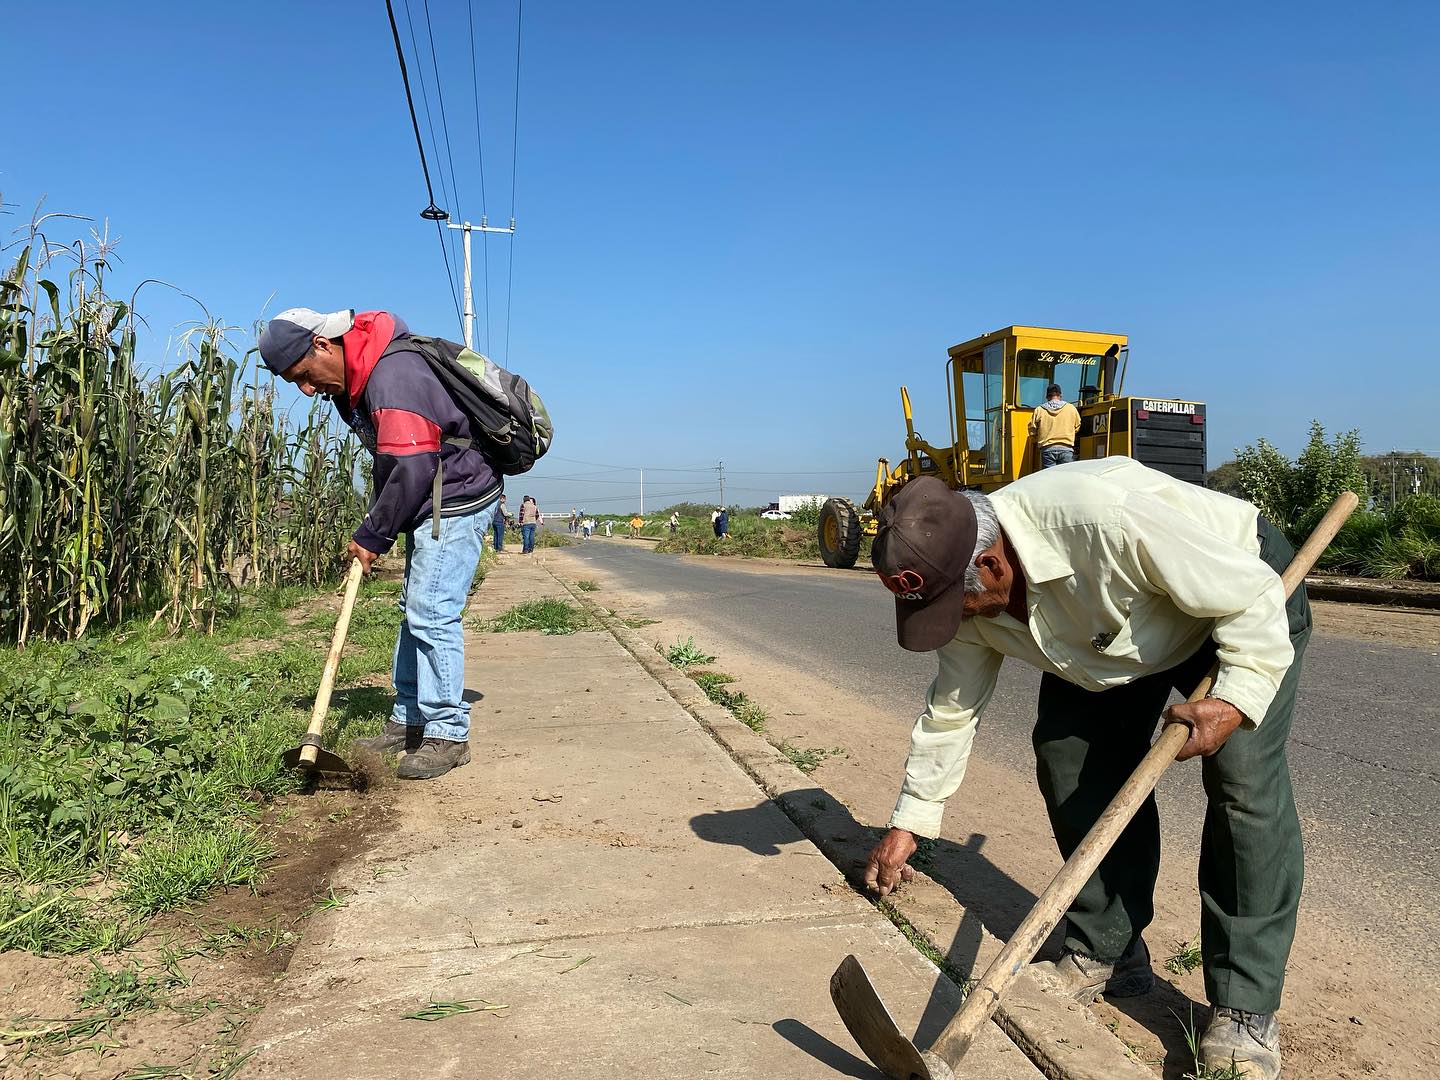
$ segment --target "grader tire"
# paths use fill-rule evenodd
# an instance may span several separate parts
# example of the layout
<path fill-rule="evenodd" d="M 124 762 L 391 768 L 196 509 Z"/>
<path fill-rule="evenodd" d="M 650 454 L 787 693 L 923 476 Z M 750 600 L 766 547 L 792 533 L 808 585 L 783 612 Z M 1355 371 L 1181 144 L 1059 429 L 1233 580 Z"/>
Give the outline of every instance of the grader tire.
<path fill-rule="evenodd" d="M 828 567 L 852 569 L 857 560 L 861 542 L 861 527 L 859 515 L 851 501 L 843 498 L 829 498 L 822 506 L 819 517 L 817 530 L 819 547 L 823 561 Z"/>

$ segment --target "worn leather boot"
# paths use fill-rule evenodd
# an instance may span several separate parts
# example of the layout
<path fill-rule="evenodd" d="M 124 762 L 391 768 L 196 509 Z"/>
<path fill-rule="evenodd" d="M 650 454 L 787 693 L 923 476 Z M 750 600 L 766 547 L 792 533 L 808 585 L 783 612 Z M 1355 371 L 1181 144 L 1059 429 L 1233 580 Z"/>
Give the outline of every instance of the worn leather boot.
<path fill-rule="evenodd" d="M 444 775 L 453 769 L 469 762 L 470 754 L 468 743 L 436 738 L 425 738 L 418 749 L 410 752 L 401 762 L 396 771 L 397 779 L 431 779 Z"/>
<path fill-rule="evenodd" d="M 1120 997 L 1136 996 L 1147 993 L 1153 988 L 1154 980 L 1148 949 L 1142 939 L 1138 939 L 1114 964 L 1083 956 L 1072 950 L 1067 950 L 1058 960 L 1031 964 L 1030 970 L 1051 986 L 1082 1004 L 1089 1004 L 1102 995 Z"/>
<path fill-rule="evenodd" d="M 1259 1014 L 1217 1006 L 1199 1043 L 1199 1065 L 1220 1075 L 1248 1080 L 1279 1080 L 1281 1073 L 1281 1060 L 1278 1023 L 1273 1013 Z"/>
<path fill-rule="evenodd" d="M 411 728 L 393 721 L 387 721 L 379 735 L 372 737 L 354 740 L 350 747 L 354 749 L 379 753 L 400 753 L 404 751 L 412 751 L 419 747 L 423 739 L 423 728 Z"/>

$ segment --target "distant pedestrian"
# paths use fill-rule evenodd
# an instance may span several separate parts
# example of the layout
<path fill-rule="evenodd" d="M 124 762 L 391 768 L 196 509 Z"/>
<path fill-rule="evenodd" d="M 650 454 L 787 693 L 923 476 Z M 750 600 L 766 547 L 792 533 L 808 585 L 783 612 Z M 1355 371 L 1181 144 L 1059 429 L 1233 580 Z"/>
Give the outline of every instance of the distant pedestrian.
<path fill-rule="evenodd" d="M 568 521 L 568 531 L 572 534 L 577 533 L 579 518 L 577 509 L 572 507 Z"/>
<path fill-rule="evenodd" d="M 675 535 L 678 529 L 679 519 L 678 511 L 672 511 L 669 521 L 669 530 L 672 537 Z"/>
<path fill-rule="evenodd" d="M 493 548 L 498 553 L 504 549 L 504 536 L 506 528 L 513 520 L 508 510 L 506 495 L 502 493 L 499 500 L 493 524 Z"/>
<path fill-rule="evenodd" d="M 604 530 L 606 537 L 611 537 L 612 533 L 612 524 L 610 520 L 606 520 L 604 523 Z"/>
<path fill-rule="evenodd" d="M 638 538 L 644 525 L 644 518 L 637 514 L 630 519 L 630 534 L 631 538 Z"/>
<path fill-rule="evenodd" d="M 1036 445 L 1040 448 L 1042 470 L 1075 461 L 1074 443 L 1080 426 L 1080 416 L 1074 405 L 1064 400 L 1062 388 L 1055 383 L 1048 387 L 1046 401 L 1035 409 L 1029 424 L 1029 432 Z"/>
<path fill-rule="evenodd" d="M 530 554 L 534 551 L 536 529 L 543 519 L 536 502 L 530 495 L 524 495 L 522 502 L 519 517 L 522 540 L 522 554 Z"/>
<path fill-rule="evenodd" d="M 717 507 L 712 517 L 712 528 L 716 539 L 728 539 L 729 525 L 729 518 L 727 508 L 723 507 Z"/>
<path fill-rule="evenodd" d="M 594 519 L 588 517 L 583 519 L 582 524 L 583 537 L 587 540 L 591 538 L 595 525 Z"/>

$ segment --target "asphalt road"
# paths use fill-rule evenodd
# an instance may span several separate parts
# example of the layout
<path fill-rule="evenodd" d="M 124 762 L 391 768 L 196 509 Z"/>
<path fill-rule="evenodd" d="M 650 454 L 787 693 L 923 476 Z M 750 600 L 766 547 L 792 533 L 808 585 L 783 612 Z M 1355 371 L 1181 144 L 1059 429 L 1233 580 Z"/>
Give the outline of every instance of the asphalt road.
<path fill-rule="evenodd" d="M 1440 771 L 1439 726 L 1440 662 L 1432 650 L 1349 640 L 1317 630 L 1312 638 L 1290 748 L 1290 762 L 1307 844 L 1306 908 L 1321 910 L 1361 938 L 1405 958 L 1404 967 L 1432 976 L 1440 958 Z M 935 670 L 932 657 L 902 652 L 893 641 L 893 602 L 867 573 L 779 568 L 769 573 L 724 562 L 663 555 L 646 546 L 592 542 L 566 552 L 613 574 L 630 588 L 664 594 L 666 607 L 693 624 L 713 627 L 779 664 L 826 681 L 838 690 L 873 702 L 879 692 L 904 702 L 903 732 Z M 1039 673 L 1014 661 L 1005 664 L 974 755 L 1029 779 L 1034 776 L 1030 734 Z M 1160 802 L 1166 835 L 1192 833 L 1205 804 L 1197 770 L 1176 769 L 1163 782 Z"/>

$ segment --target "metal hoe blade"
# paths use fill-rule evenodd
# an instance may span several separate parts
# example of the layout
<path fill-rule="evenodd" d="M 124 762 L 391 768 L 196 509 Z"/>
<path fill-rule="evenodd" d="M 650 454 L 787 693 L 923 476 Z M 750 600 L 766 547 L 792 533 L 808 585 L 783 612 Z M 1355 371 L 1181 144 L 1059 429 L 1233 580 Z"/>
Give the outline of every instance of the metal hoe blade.
<path fill-rule="evenodd" d="M 847 1029 L 868 1058 L 892 1080 L 946 1080 L 953 1075 L 943 1062 L 939 1063 L 943 1071 L 932 1071 L 931 1064 L 901 1032 L 874 988 L 858 957 L 849 954 L 838 966 L 830 981 L 831 997 Z"/>
<path fill-rule="evenodd" d="M 293 768 L 298 767 L 311 772 L 333 774 L 347 774 L 353 771 L 351 767 L 343 758 L 321 747 L 315 747 L 316 758 L 313 763 L 304 762 L 301 757 L 302 745 L 283 752 L 282 761 L 286 767 Z"/>

